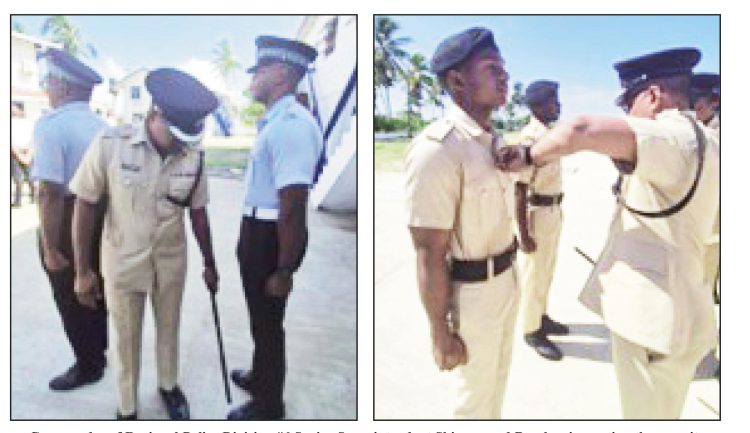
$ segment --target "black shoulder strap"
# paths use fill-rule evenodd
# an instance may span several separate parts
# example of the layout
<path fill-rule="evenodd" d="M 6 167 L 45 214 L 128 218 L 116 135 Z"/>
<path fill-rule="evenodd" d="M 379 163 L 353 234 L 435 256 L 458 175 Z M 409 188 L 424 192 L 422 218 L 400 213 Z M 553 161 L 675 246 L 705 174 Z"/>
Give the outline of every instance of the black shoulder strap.
<path fill-rule="evenodd" d="M 691 187 L 685 196 L 681 200 L 671 207 L 667 209 L 659 211 L 644 211 L 635 209 L 626 204 L 621 194 L 622 173 L 618 178 L 614 191 L 617 202 L 630 212 L 643 217 L 652 218 L 664 218 L 675 214 L 684 208 L 690 201 L 694 194 L 702 174 L 703 165 L 705 156 L 706 142 L 705 136 L 703 132 L 692 117 L 682 114 L 689 120 L 693 127 L 698 143 L 698 161 L 696 177 Z"/>
<path fill-rule="evenodd" d="M 187 196 L 183 199 L 178 199 L 168 195 L 165 198 L 175 205 L 185 208 L 189 207 L 193 197 L 201 178 L 204 166 L 204 151 L 200 149 L 199 154 L 199 160 L 198 167 L 195 179 Z"/>

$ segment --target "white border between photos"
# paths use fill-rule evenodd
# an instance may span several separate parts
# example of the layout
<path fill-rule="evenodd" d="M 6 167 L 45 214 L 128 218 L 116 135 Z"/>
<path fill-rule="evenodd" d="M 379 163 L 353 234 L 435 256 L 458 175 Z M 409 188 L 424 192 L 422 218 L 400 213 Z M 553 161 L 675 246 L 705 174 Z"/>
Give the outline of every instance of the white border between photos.
<path fill-rule="evenodd" d="M 726 288 L 723 293 L 722 368 L 722 421 L 684 421 L 634 422 L 610 421 L 504 421 L 496 422 L 426 421 L 372 421 L 373 413 L 373 175 L 371 91 L 359 92 L 359 117 L 358 190 L 358 421 L 334 421 L 235 423 L 212 421 L 168 422 L 143 421 L 135 423 L 84 421 L 49 422 L 9 421 L 9 333 L 3 323 L 0 363 L 2 389 L 0 393 L 0 423 L 4 432 L 21 433 L 98 433 L 237 432 L 364 433 L 368 432 L 409 433 L 451 432 L 462 433 L 500 433 L 504 432 L 547 433 L 699 433 L 737 432 L 747 429 L 746 389 L 750 389 L 746 364 L 748 359 L 746 309 L 750 302 L 750 284 L 741 271 L 749 266 L 744 263 L 748 241 L 747 216 L 750 211 L 745 173 L 750 159 L 750 140 L 744 132 L 746 106 L 747 44 L 749 27 L 741 2 L 684 0 L 679 2 L 657 2 L 653 0 L 633 0 L 626 2 L 578 1 L 494 2 L 428 2 L 388 0 L 369 1 L 318 0 L 275 2 L 215 0 L 198 4 L 133 0 L 117 4 L 89 1 L 36 1 L 32 3 L 12 0 L 3 3 L 8 13 L 149 13 L 182 14 L 187 13 L 226 14 L 323 13 L 358 14 L 359 81 L 364 88 L 372 84 L 372 18 L 374 14 L 530 14 L 575 13 L 620 14 L 624 13 L 711 14 L 721 13 L 723 68 L 722 135 L 726 144 L 722 168 L 723 224 L 725 234 L 722 279 Z M 0 262 L 5 270 L 9 265 L 9 212 L 2 212 L 2 245 Z M 4 51 L 2 73 L 5 78 L 2 93 L 9 99 L 8 52 Z M 0 317 L 9 318 L 9 304 L 0 301 Z M 3 131 L 9 131 L 8 114 L 2 116 Z M 2 178 L 7 179 L 8 164 L 1 164 Z M 7 26 L 2 47 L 9 47 Z M 0 287 L 9 290 L 9 277 Z M 11 25 L 7 16 L 4 26 Z"/>

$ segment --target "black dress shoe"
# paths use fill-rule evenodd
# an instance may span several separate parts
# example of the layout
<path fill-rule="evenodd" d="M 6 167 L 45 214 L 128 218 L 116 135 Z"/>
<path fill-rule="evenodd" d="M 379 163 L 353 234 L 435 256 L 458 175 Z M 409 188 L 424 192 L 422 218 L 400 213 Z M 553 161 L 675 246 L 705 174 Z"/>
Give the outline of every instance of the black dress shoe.
<path fill-rule="evenodd" d="M 266 407 L 262 407 L 255 401 L 251 400 L 240 406 L 230 411 L 227 417 L 228 420 L 280 420 L 284 418 L 284 410 L 283 405 L 271 408 Z"/>
<path fill-rule="evenodd" d="M 50 389 L 56 391 L 65 391 L 74 389 L 86 384 L 95 382 L 102 379 L 104 367 L 83 367 L 78 363 L 76 363 L 64 373 L 52 379 L 49 383 Z"/>
<path fill-rule="evenodd" d="M 190 419 L 189 408 L 188 403 L 184 394 L 178 386 L 175 386 L 172 390 L 168 391 L 159 388 L 159 393 L 167 409 L 170 419 L 175 420 L 186 420 Z"/>
<path fill-rule="evenodd" d="M 556 361 L 562 359 L 562 353 L 558 347 L 548 339 L 546 334 L 540 329 L 533 333 L 524 335 L 524 339 L 529 345 L 535 349 L 538 354 L 547 359 Z"/>
<path fill-rule="evenodd" d="M 546 334 L 555 335 L 565 335 L 569 334 L 569 330 L 568 326 L 556 321 L 555 321 L 546 314 L 542 316 L 541 324 L 541 328 Z"/>
<path fill-rule="evenodd" d="M 116 420 L 137 420 L 137 412 L 133 412 L 132 414 L 128 415 L 123 415 L 118 411 L 117 410 L 116 416 Z"/>
<path fill-rule="evenodd" d="M 250 378 L 251 376 L 251 370 L 237 369 L 232 370 L 230 375 L 232 382 L 240 388 L 248 392 L 252 393 L 252 387 Z"/>

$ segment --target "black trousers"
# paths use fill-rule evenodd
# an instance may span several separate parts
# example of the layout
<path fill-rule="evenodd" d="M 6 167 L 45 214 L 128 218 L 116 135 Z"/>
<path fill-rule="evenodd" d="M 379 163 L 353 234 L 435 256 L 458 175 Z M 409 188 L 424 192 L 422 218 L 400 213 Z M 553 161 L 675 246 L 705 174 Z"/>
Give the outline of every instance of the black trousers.
<path fill-rule="evenodd" d="M 276 270 L 279 249 L 276 223 L 243 216 L 237 250 L 237 254 L 246 302 L 249 310 L 252 336 L 255 344 L 255 348 L 252 359 L 252 369 L 249 383 L 254 400 L 258 405 L 271 409 L 283 406 L 283 391 L 286 368 L 285 351 L 285 338 L 283 326 L 287 297 L 281 298 L 267 296 L 264 291 L 266 279 Z"/>
<path fill-rule="evenodd" d="M 39 250 L 40 260 L 51 284 L 55 303 L 62 320 L 64 330 L 73 350 L 77 362 L 82 369 L 93 369 L 103 367 L 106 362 L 104 353 L 107 348 L 107 314 L 105 304 L 102 300 L 96 309 L 87 308 L 79 303 L 74 292 L 75 267 L 72 246 L 72 217 L 74 202 L 74 197 L 67 197 L 65 201 L 60 236 L 61 253 L 68 259 L 70 265 L 61 271 L 49 271 L 44 263 L 41 244 L 41 234 L 39 238 Z M 94 227 L 94 238 L 92 256 L 95 272 L 99 274 L 99 263 L 103 216 L 103 203 L 97 210 L 97 218 Z M 100 286 L 103 290 L 103 282 L 100 276 Z"/>

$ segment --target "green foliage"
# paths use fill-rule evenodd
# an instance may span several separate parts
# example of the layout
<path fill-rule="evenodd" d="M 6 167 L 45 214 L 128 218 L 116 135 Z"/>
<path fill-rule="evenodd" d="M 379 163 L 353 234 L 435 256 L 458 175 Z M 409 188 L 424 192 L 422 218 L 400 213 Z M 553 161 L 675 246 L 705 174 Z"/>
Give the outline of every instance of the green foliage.
<path fill-rule="evenodd" d="M 513 86 L 512 94 L 507 103 L 500 112 L 499 117 L 493 120 L 493 121 L 498 129 L 506 131 L 515 131 L 526 125 L 529 121 L 530 115 L 519 116 L 518 110 L 524 106 L 523 101 L 523 84 L 520 82 L 515 82 Z"/>
<path fill-rule="evenodd" d="M 412 40 L 407 37 L 398 37 L 394 34 L 399 30 L 399 25 L 390 18 L 378 16 L 375 20 L 374 39 L 374 87 L 383 89 L 386 97 L 387 113 L 391 113 L 389 90 L 403 74 L 403 69 L 401 62 L 408 57 L 408 53 L 402 47 Z"/>
<path fill-rule="evenodd" d="M 43 23 L 41 31 L 42 35 L 46 35 L 51 34 L 51 40 L 60 43 L 65 51 L 74 56 L 78 56 L 97 57 L 96 49 L 90 44 L 85 42 L 82 37 L 79 30 L 72 23 L 67 17 L 59 15 L 47 18 Z"/>
<path fill-rule="evenodd" d="M 392 132 L 404 130 L 406 129 L 406 121 L 399 119 L 381 115 L 374 115 L 374 130 L 380 132 Z"/>
<path fill-rule="evenodd" d="M 212 51 L 214 58 L 212 62 L 214 67 L 224 79 L 226 81 L 232 73 L 240 68 L 240 62 L 235 57 L 230 42 L 226 39 L 222 39 Z"/>
<path fill-rule="evenodd" d="M 378 132 L 385 132 L 408 131 L 409 125 L 410 124 L 413 131 L 419 131 L 431 122 L 423 119 L 418 113 L 403 113 L 398 117 L 391 117 L 380 115 L 374 115 L 374 130 Z M 407 117 L 411 121 L 407 123 Z"/>
<path fill-rule="evenodd" d="M 249 126 L 254 126 L 257 122 L 260 117 L 265 113 L 265 106 L 259 102 L 255 101 L 251 101 L 248 105 L 241 109 L 240 114 L 240 118 L 243 123 Z"/>
<path fill-rule="evenodd" d="M 12 27 L 13 31 L 20 33 L 26 33 L 25 28 L 20 22 L 14 20 L 13 22 L 12 20 Z"/>

